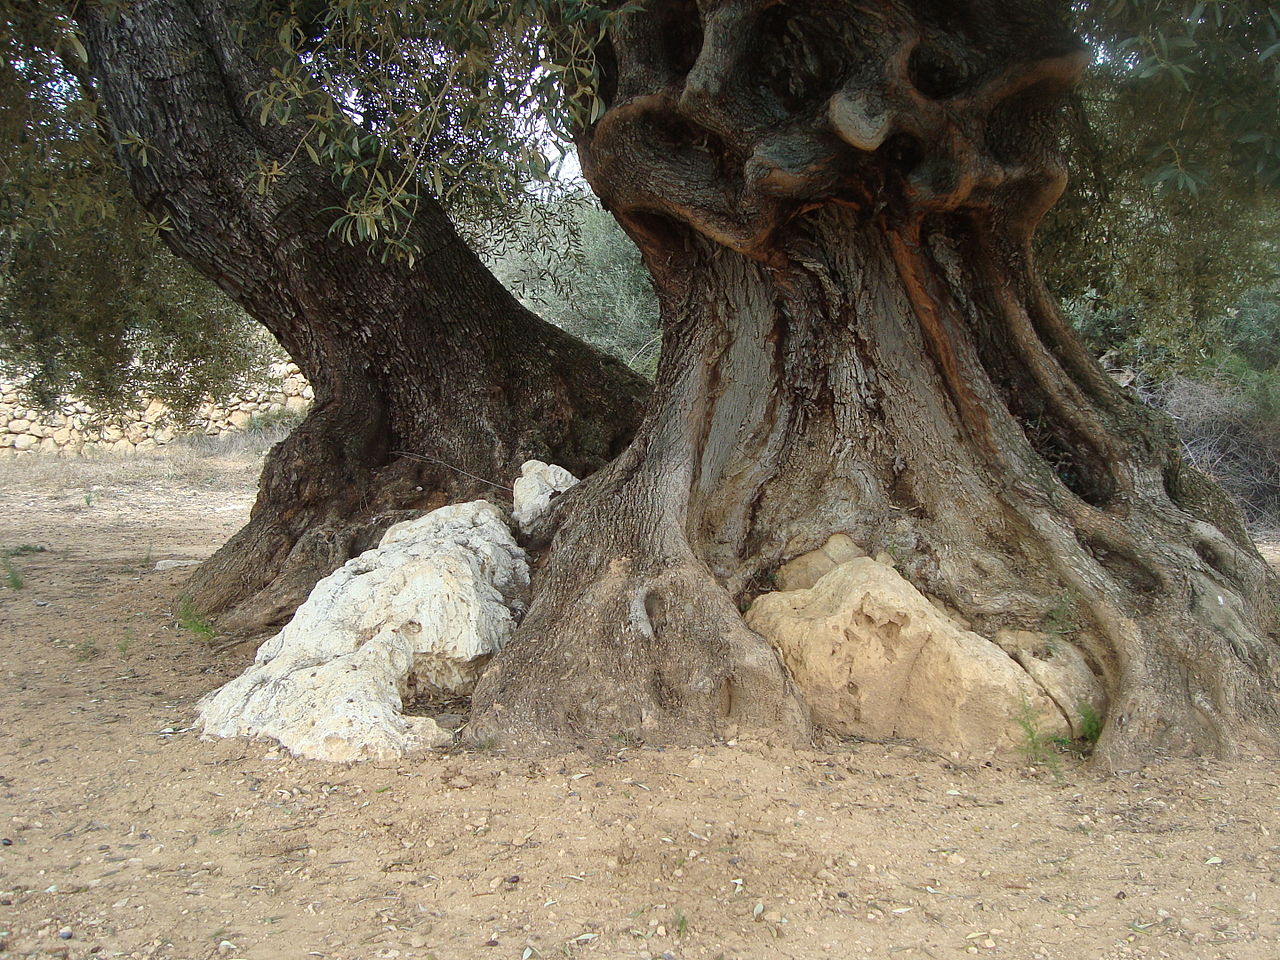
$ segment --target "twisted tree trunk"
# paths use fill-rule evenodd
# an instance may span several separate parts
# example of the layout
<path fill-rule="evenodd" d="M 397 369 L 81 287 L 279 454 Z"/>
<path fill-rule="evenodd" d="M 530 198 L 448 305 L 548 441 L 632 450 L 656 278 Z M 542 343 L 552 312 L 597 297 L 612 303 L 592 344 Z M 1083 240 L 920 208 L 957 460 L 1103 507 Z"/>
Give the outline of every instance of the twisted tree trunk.
<path fill-rule="evenodd" d="M 378 259 L 329 235 L 334 213 L 345 200 L 331 173 L 310 163 L 299 147 L 304 132 L 295 125 L 260 124 L 250 96 L 264 87 L 266 74 L 236 30 L 237 1 L 142 0 L 109 11 L 94 3 L 80 5 L 94 82 L 118 142 L 120 158 L 141 203 L 166 227 L 169 246 L 217 283 L 277 338 L 314 386 L 315 404 L 303 424 L 269 455 L 250 523 L 195 574 L 188 588 L 196 605 L 234 630 L 266 630 L 287 618 L 317 580 L 376 539 L 402 512 L 478 495 L 501 496 L 523 460 L 536 456 L 588 474 L 615 456 L 631 436 L 648 385 L 628 369 L 530 314 L 505 291 L 463 242 L 438 204 L 424 197 L 409 238 L 422 252 L 415 266 Z M 255 170 L 274 161 L 287 172 L 265 194 L 257 191 Z"/>
<path fill-rule="evenodd" d="M 1119 389 L 1091 359 L 1050 300 L 1030 258 L 1031 232 L 1062 189 L 1053 118 L 1086 58 L 1064 23 L 1063 5 L 1043 0 L 946 4 L 915 0 L 786 3 L 653 0 L 617 24 L 609 51 L 608 111 L 579 140 L 591 184 L 642 248 L 663 302 L 664 351 L 650 411 L 627 453 L 560 501 L 559 525 L 527 619 L 477 688 L 473 722 L 477 735 L 517 738 L 614 733 L 693 740 L 746 727 L 804 735 L 804 707 L 774 654 L 738 615 L 783 562 L 842 532 L 872 554 L 888 549 L 916 588 L 960 611 L 980 633 L 1066 622 L 1110 696 L 1099 756 L 1114 764 L 1154 750 L 1221 754 L 1280 746 L 1280 667 L 1274 578 L 1247 537 L 1236 510 L 1218 488 L 1183 462 L 1169 422 Z"/>

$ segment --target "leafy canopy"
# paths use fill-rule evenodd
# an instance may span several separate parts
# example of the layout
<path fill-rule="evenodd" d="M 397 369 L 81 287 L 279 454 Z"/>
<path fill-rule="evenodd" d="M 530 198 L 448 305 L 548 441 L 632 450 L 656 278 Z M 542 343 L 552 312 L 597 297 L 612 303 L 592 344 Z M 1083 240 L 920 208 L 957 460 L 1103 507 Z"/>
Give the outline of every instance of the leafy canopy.
<path fill-rule="evenodd" d="M 180 410 L 194 405 L 203 394 L 223 393 L 261 369 L 268 344 L 256 326 L 209 283 L 164 249 L 129 193 L 103 132 L 91 91 L 82 80 L 83 52 L 68 21 L 54 5 L 6 4 L 0 6 L 0 312 L 0 374 L 25 381 L 33 402 L 48 404 L 71 392 L 108 408 L 130 405 L 140 394 L 159 397 Z"/>

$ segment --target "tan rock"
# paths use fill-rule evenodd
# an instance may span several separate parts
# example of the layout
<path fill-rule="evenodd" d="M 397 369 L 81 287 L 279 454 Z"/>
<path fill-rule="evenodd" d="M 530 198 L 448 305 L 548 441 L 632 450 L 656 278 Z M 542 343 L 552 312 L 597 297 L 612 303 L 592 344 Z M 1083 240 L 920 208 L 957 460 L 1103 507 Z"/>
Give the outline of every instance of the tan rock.
<path fill-rule="evenodd" d="M 117 425 L 112 424 L 102 429 L 102 438 L 104 442 L 114 443 L 124 439 L 124 430 Z"/>
<path fill-rule="evenodd" d="M 131 443 L 135 445 L 147 437 L 149 432 L 148 425 L 138 422 L 129 424 L 125 429 L 124 437 Z"/>
<path fill-rule="evenodd" d="M 50 437 L 44 437 L 39 440 L 36 449 L 42 452 L 56 452 L 58 448 L 57 443 Z"/>
<path fill-rule="evenodd" d="M 171 442 L 175 436 L 175 432 L 173 428 L 166 426 L 156 428 L 153 434 L 154 441 L 158 444 L 165 444 Z"/>
<path fill-rule="evenodd" d="M 135 449 L 134 444 L 127 439 L 122 438 L 110 444 L 112 452 L 124 454 L 133 453 Z"/>
<path fill-rule="evenodd" d="M 17 434 L 13 436 L 12 448 L 20 452 L 32 449 L 38 442 L 36 438 L 28 434 Z"/>
<path fill-rule="evenodd" d="M 169 408 L 161 401 L 157 399 L 152 399 L 143 411 L 141 415 L 141 419 L 146 422 L 155 423 L 162 419 L 168 412 Z"/>
<path fill-rule="evenodd" d="M 149 437 L 141 440 L 135 446 L 135 450 L 140 451 L 153 449 L 158 446 L 157 442 Z"/>
<path fill-rule="evenodd" d="M 243 430 L 248 426 L 252 419 L 252 413 L 242 410 L 235 410 L 227 419 L 230 428 L 236 430 Z"/>
<path fill-rule="evenodd" d="M 285 410 L 291 413 L 298 414 L 304 413 L 309 407 L 308 401 L 303 397 L 299 395 L 297 396 L 289 396 L 285 404 Z"/>
<path fill-rule="evenodd" d="M 996 633 L 995 642 L 1019 663 L 1057 705 L 1070 722 L 1072 737 L 1084 736 L 1088 718 L 1100 719 L 1106 716 L 1107 696 L 1102 683 L 1089 666 L 1084 653 L 1074 644 L 1058 635 L 1015 630 L 1001 630 Z"/>
<path fill-rule="evenodd" d="M 965 630 L 934 608 L 927 598 L 889 566 L 865 557 L 846 561 L 820 578 L 812 588 L 765 594 L 757 598 L 747 614 L 747 623 L 775 645 L 809 704 L 815 723 L 838 733 L 861 736 L 913 738 L 941 750 L 983 754 L 1015 747 L 1025 738 L 1020 719 L 1026 719 L 1047 736 L 1068 732 L 1066 717 L 1021 666 L 994 643 Z"/>
<path fill-rule="evenodd" d="M 8 428 L 10 432 L 19 434 L 26 433 L 31 425 L 29 420 L 22 418 L 16 418 L 9 421 Z"/>
<path fill-rule="evenodd" d="M 64 446 L 71 441 L 72 432 L 68 427 L 64 427 L 53 432 L 52 438 L 57 445 Z"/>
<path fill-rule="evenodd" d="M 775 580 L 778 590 L 787 591 L 810 588 L 824 575 L 839 565 L 850 560 L 866 556 L 866 552 L 857 546 L 849 536 L 839 533 L 831 536 L 822 547 L 793 559 L 777 570 Z"/>

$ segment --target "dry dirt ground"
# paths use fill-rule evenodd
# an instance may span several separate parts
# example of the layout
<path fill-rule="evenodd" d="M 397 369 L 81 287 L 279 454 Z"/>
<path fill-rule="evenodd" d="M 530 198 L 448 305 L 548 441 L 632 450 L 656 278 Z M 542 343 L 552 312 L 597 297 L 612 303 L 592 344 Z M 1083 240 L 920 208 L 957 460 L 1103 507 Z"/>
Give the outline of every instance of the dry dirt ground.
<path fill-rule="evenodd" d="M 189 730 L 195 700 L 245 667 L 251 648 L 226 649 L 173 621 L 184 571 L 154 572 L 155 561 L 205 557 L 245 519 L 253 489 L 252 451 L 208 449 L 113 461 L 0 461 L 0 548 L 11 552 L 0 589 L 0 955 L 171 958 L 494 958 L 942 958 L 973 955 L 1018 958 L 1280 958 L 1280 767 L 1270 762 L 1166 762 L 1103 779 L 1065 755 L 1050 769 L 1017 756 L 989 764 L 946 758 L 907 745 L 835 744 L 801 752 L 744 744 L 664 751 L 620 742 L 536 760 L 489 751 L 431 755 L 405 762 L 336 766 L 294 760 L 262 742 L 207 742 Z"/>

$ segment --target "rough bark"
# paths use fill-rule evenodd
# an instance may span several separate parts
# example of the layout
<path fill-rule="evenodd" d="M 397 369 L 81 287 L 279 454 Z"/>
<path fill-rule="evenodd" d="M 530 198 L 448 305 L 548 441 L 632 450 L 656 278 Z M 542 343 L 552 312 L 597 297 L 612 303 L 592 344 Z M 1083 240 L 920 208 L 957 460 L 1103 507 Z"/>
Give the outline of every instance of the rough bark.
<path fill-rule="evenodd" d="M 167 243 L 217 283 L 278 339 L 315 387 L 315 404 L 303 424 L 269 455 L 250 523 L 193 576 L 189 590 L 197 606 L 236 630 L 263 630 L 288 617 L 316 580 L 371 543 L 402 512 L 484 493 L 501 498 L 523 459 L 539 456 L 585 475 L 613 458 L 631 436 L 648 385 L 627 369 L 528 313 L 505 291 L 461 240 L 437 202 L 423 199 L 409 239 L 423 252 L 414 265 L 379 258 L 329 235 L 343 197 L 331 173 L 308 162 L 297 126 L 259 122 L 251 94 L 265 85 L 265 72 L 234 25 L 242 12 L 234 1 L 140 0 L 108 13 L 94 3 L 80 6 L 96 88 L 110 119 L 125 170 L 142 205 L 167 225 Z M 255 187 L 258 164 L 276 162 L 287 171 L 265 194 Z"/>
<path fill-rule="evenodd" d="M 1029 254 L 1034 226 L 1063 189 L 1053 118 L 1085 60 L 1057 2 L 848 1 L 793 3 L 655 0 L 619 23 L 610 40 L 608 110 L 579 140 L 587 178 L 642 248 L 663 302 L 664 350 L 653 401 L 635 441 L 620 459 L 560 501 L 559 525 L 526 622 L 477 688 L 473 724 L 479 736 L 549 737 L 586 731 L 690 740 L 748 726 L 804 735 L 803 710 L 767 645 L 737 615 L 781 563 L 843 532 L 872 554 L 889 550 L 917 589 L 954 607 L 989 637 L 999 628 L 1070 630 L 1109 692 L 1110 706 L 1097 756 L 1116 765 L 1153 751 L 1226 754 L 1280 745 L 1280 668 L 1275 581 L 1222 491 L 1183 462 L 1170 423 L 1116 386 L 1086 352 L 1047 295 Z"/>

